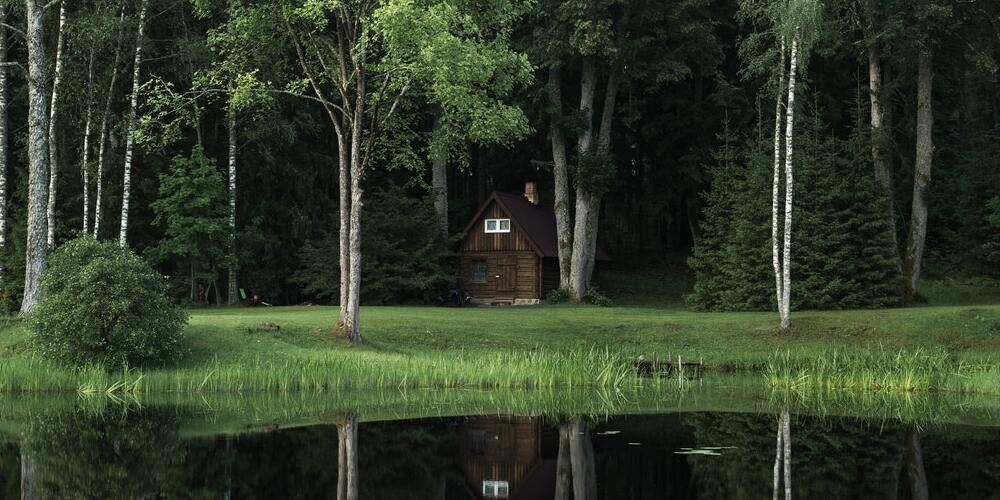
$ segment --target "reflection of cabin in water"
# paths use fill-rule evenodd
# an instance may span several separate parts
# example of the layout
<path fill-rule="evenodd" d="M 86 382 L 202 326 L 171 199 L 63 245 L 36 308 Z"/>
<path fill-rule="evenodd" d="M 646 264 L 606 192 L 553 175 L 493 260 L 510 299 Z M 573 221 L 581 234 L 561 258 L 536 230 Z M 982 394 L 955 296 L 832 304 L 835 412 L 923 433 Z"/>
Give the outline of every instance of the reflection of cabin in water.
<path fill-rule="evenodd" d="M 552 498 L 554 493 L 556 460 L 549 453 L 558 437 L 550 432 L 545 432 L 540 417 L 497 416 L 493 417 L 470 417 L 464 422 L 459 433 L 459 464 L 467 486 L 466 498 L 487 499 L 519 499 Z"/>
<path fill-rule="evenodd" d="M 536 304 L 550 291 L 559 287 L 558 245 L 555 216 L 552 207 L 540 203 L 536 183 L 527 182 L 524 195 L 493 192 L 467 225 L 459 248 L 460 258 L 459 286 L 468 291 L 476 302 L 490 304 Z M 598 249 L 597 260 L 607 260 L 607 255 Z"/>

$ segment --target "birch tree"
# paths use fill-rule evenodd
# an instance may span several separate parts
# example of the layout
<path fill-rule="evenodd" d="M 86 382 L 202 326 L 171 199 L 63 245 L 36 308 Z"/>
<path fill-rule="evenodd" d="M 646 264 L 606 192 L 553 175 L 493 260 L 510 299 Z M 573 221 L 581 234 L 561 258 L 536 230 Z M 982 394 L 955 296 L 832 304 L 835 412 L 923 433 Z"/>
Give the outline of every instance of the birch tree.
<path fill-rule="evenodd" d="M 760 50 L 762 34 L 755 34 L 741 49 L 748 60 L 748 73 L 776 79 L 773 151 L 771 237 L 776 306 L 781 330 L 787 330 L 791 325 L 792 255 L 792 243 L 794 187 L 795 104 L 798 74 L 811 46 L 818 37 L 819 29 L 820 4 L 818 0 L 781 0 L 763 4 L 747 0 L 741 3 L 741 16 L 753 23 L 763 26 L 777 51 L 777 69 L 774 68 L 774 51 Z"/>
<path fill-rule="evenodd" d="M 126 1 L 123 1 L 117 29 L 117 39 L 115 43 L 113 62 L 110 68 L 110 76 L 101 119 L 98 143 L 98 153 L 95 186 L 93 234 L 95 238 L 100 238 L 100 227 L 102 216 L 104 175 L 106 155 L 106 148 L 108 140 L 108 128 L 118 74 L 123 36 Z"/>
<path fill-rule="evenodd" d="M 132 91 L 127 125 L 123 181 L 122 201 L 119 234 L 119 246 L 127 247 L 127 235 L 129 220 L 129 215 L 131 188 L 131 173 L 135 142 L 138 101 L 140 81 L 144 28 L 149 0 L 142 0 L 139 14 L 134 56 L 133 69 Z"/>
<path fill-rule="evenodd" d="M 45 6 L 38 0 L 26 0 L 27 27 L 25 37 L 28 50 L 28 178 L 27 226 L 24 292 L 20 312 L 23 316 L 30 313 L 41 299 L 41 279 L 47 267 L 47 213 L 49 170 L 48 132 L 49 122 L 49 95 L 45 32 Z"/>
<path fill-rule="evenodd" d="M 58 156 L 58 121 L 59 93 L 62 80 L 63 66 L 63 57 L 65 50 L 65 30 L 68 0 L 61 0 L 60 4 L 55 64 L 52 87 L 48 136 L 48 143 L 50 162 L 49 184 L 47 206 L 47 245 L 52 248 L 55 244 L 56 210 L 58 170 L 59 165 Z"/>
<path fill-rule="evenodd" d="M 5 251 L 7 231 L 7 173 L 8 137 L 7 64 L 8 49 L 6 29 L 0 32 L 0 292 L 2 290 L 5 271 L 2 257 Z M 0 25 L 7 22 L 7 8 L 6 4 L 0 4 Z"/>
<path fill-rule="evenodd" d="M 332 126 L 338 150 L 338 165 L 340 185 L 340 224 L 341 312 L 337 328 L 352 342 L 362 342 L 358 315 L 361 283 L 361 212 L 364 200 L 363 181 L 383 133 L 399 112 L 401 102 L 413 93 L 423 92 L 444 109 L 444 116 L 465 116 L 482 101 L 462 99 L 468 95 L 460 92 L 470 76 L 469 64 L 479 64 L 478 70 L 497 80 L 509 79 L 510 64 L 499 64 L 482 54 L 489 54 L 489 43 L 478 38 L 478 32 L 468 26 L 476 19 L 461 10 L 462 2 L 439 2 L 417 5 L 409 1 L 357 1 L 324 3 L 315 10 L 285 9 L 281 15 L 299 67 L 311 93 L 308 98 L 321 104 Z M 497 16 L 510 15 L 516 2 L 501 5 Z M 510 116 L 509 111 L 483 123 L 488 126 Z M 516 65 L 527 67 L 525 58 L 515 58 Z"/>
<path fill-rule="evenodd" d="M 236 239 L 236 223 L 237 197 L 236 193 L 237 183 L 237 125 L 236 110 L 231 104 L 227 110 L 228 126 L 228 204 L 229 244 L 231 253 L 235 253 Z M 239 302 L 237 274 L 235 259 L 231 257 L 228 272 L 228 304 L 234 304 Z"/>
<path fill-rule="evenodd" d="M 86 93 L 85 123 L 82 141 L 81 154 L 81 164 L 83 204 L 82 209 L 82 234 L 90 234 L 90 169 L 89 165 L 90 141 L 93 116 L 93 97 L 95 49 L 92 47 L 89 55 L 88 62 Z"/>

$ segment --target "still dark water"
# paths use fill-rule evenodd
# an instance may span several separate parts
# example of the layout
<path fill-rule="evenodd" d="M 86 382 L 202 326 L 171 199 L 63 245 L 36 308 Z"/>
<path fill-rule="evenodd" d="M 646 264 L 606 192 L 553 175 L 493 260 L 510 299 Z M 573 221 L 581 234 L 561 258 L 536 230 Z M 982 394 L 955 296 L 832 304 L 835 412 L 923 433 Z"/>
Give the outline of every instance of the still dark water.
<path fill-rule="evenodd" d="M 334 498 L 397 499 L 744 499 L 773 498 L 777 474 L 779 498 L 785 498 L 787 484 L 794 499 L 913 498 L 978 499 L 1000 498 L 1000 432 L 996 426 L 977 424 L 935 424 L 917 427 L 888 420 L 873 422 L 862 418 L 727 412 L 692 412 L 604 417 L 491 415 L 371 422 L 351 415 L 322 417 L 319 422 L 279 429 L 258 424 L 242 432 L 214 430 L 211 425 L 186 426 L 184 412 L 171 406 L 96 410 L 83 408 L 37 413 L 14 429 L 7 426 L 0 435 L 0 497 L 14 499 L 120 499 L 145 498 L 240 499 L 319 499 Z M 780 435 L 790 450 L 790 461 L 776 460 Z"/>

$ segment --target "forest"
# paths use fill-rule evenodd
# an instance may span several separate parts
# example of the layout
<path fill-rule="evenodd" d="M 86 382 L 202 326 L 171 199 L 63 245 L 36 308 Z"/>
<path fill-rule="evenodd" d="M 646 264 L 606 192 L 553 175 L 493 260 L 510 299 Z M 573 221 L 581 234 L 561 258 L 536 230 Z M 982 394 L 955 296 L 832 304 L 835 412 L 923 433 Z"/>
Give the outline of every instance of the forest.
<path fill-rule="evenodd" d="M 664 280 L 692 281 L 685 300 L 696 309 L 730 311 L 777 310 L 786 328 L 791 310 L 869 308 L 920 302 L 922 278 L 972 279 L 996 285 L 1000 266 L 1000 3 L 987 0 L 676 0 L 28 0 L 4 1 L 0 10 L 0 284 L 5 312 L 29 312 L 38 302 L 49 253 L 80 236 L 119 242 L 157 268 L 178 300 L 221 304 L 241 302 L 241 288 L 272 304 L 340 303 L 340 323 L 349 338 L 359 338 L 358 305 L 428 303 L 456 283 L 455 245 L 469 219 L 493 191 L 519 193 L 526 180 L 538 183 L 542 201 L 554 207 L 558 232 L 560 288 L 578 302 L 592 285 L 597 247 L 613 256 L 612 273 L 673 266 Z"/>

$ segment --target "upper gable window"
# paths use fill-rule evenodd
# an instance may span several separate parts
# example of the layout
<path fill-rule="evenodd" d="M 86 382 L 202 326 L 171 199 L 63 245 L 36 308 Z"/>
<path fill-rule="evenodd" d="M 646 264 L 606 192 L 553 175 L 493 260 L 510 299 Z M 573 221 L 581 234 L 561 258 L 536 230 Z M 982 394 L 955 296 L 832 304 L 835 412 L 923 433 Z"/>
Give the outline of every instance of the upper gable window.
<path fill-rule="evenodd" d="M 486 219 L 485 224 L 485 233 L 510 233 L 510 219 Z"/>

